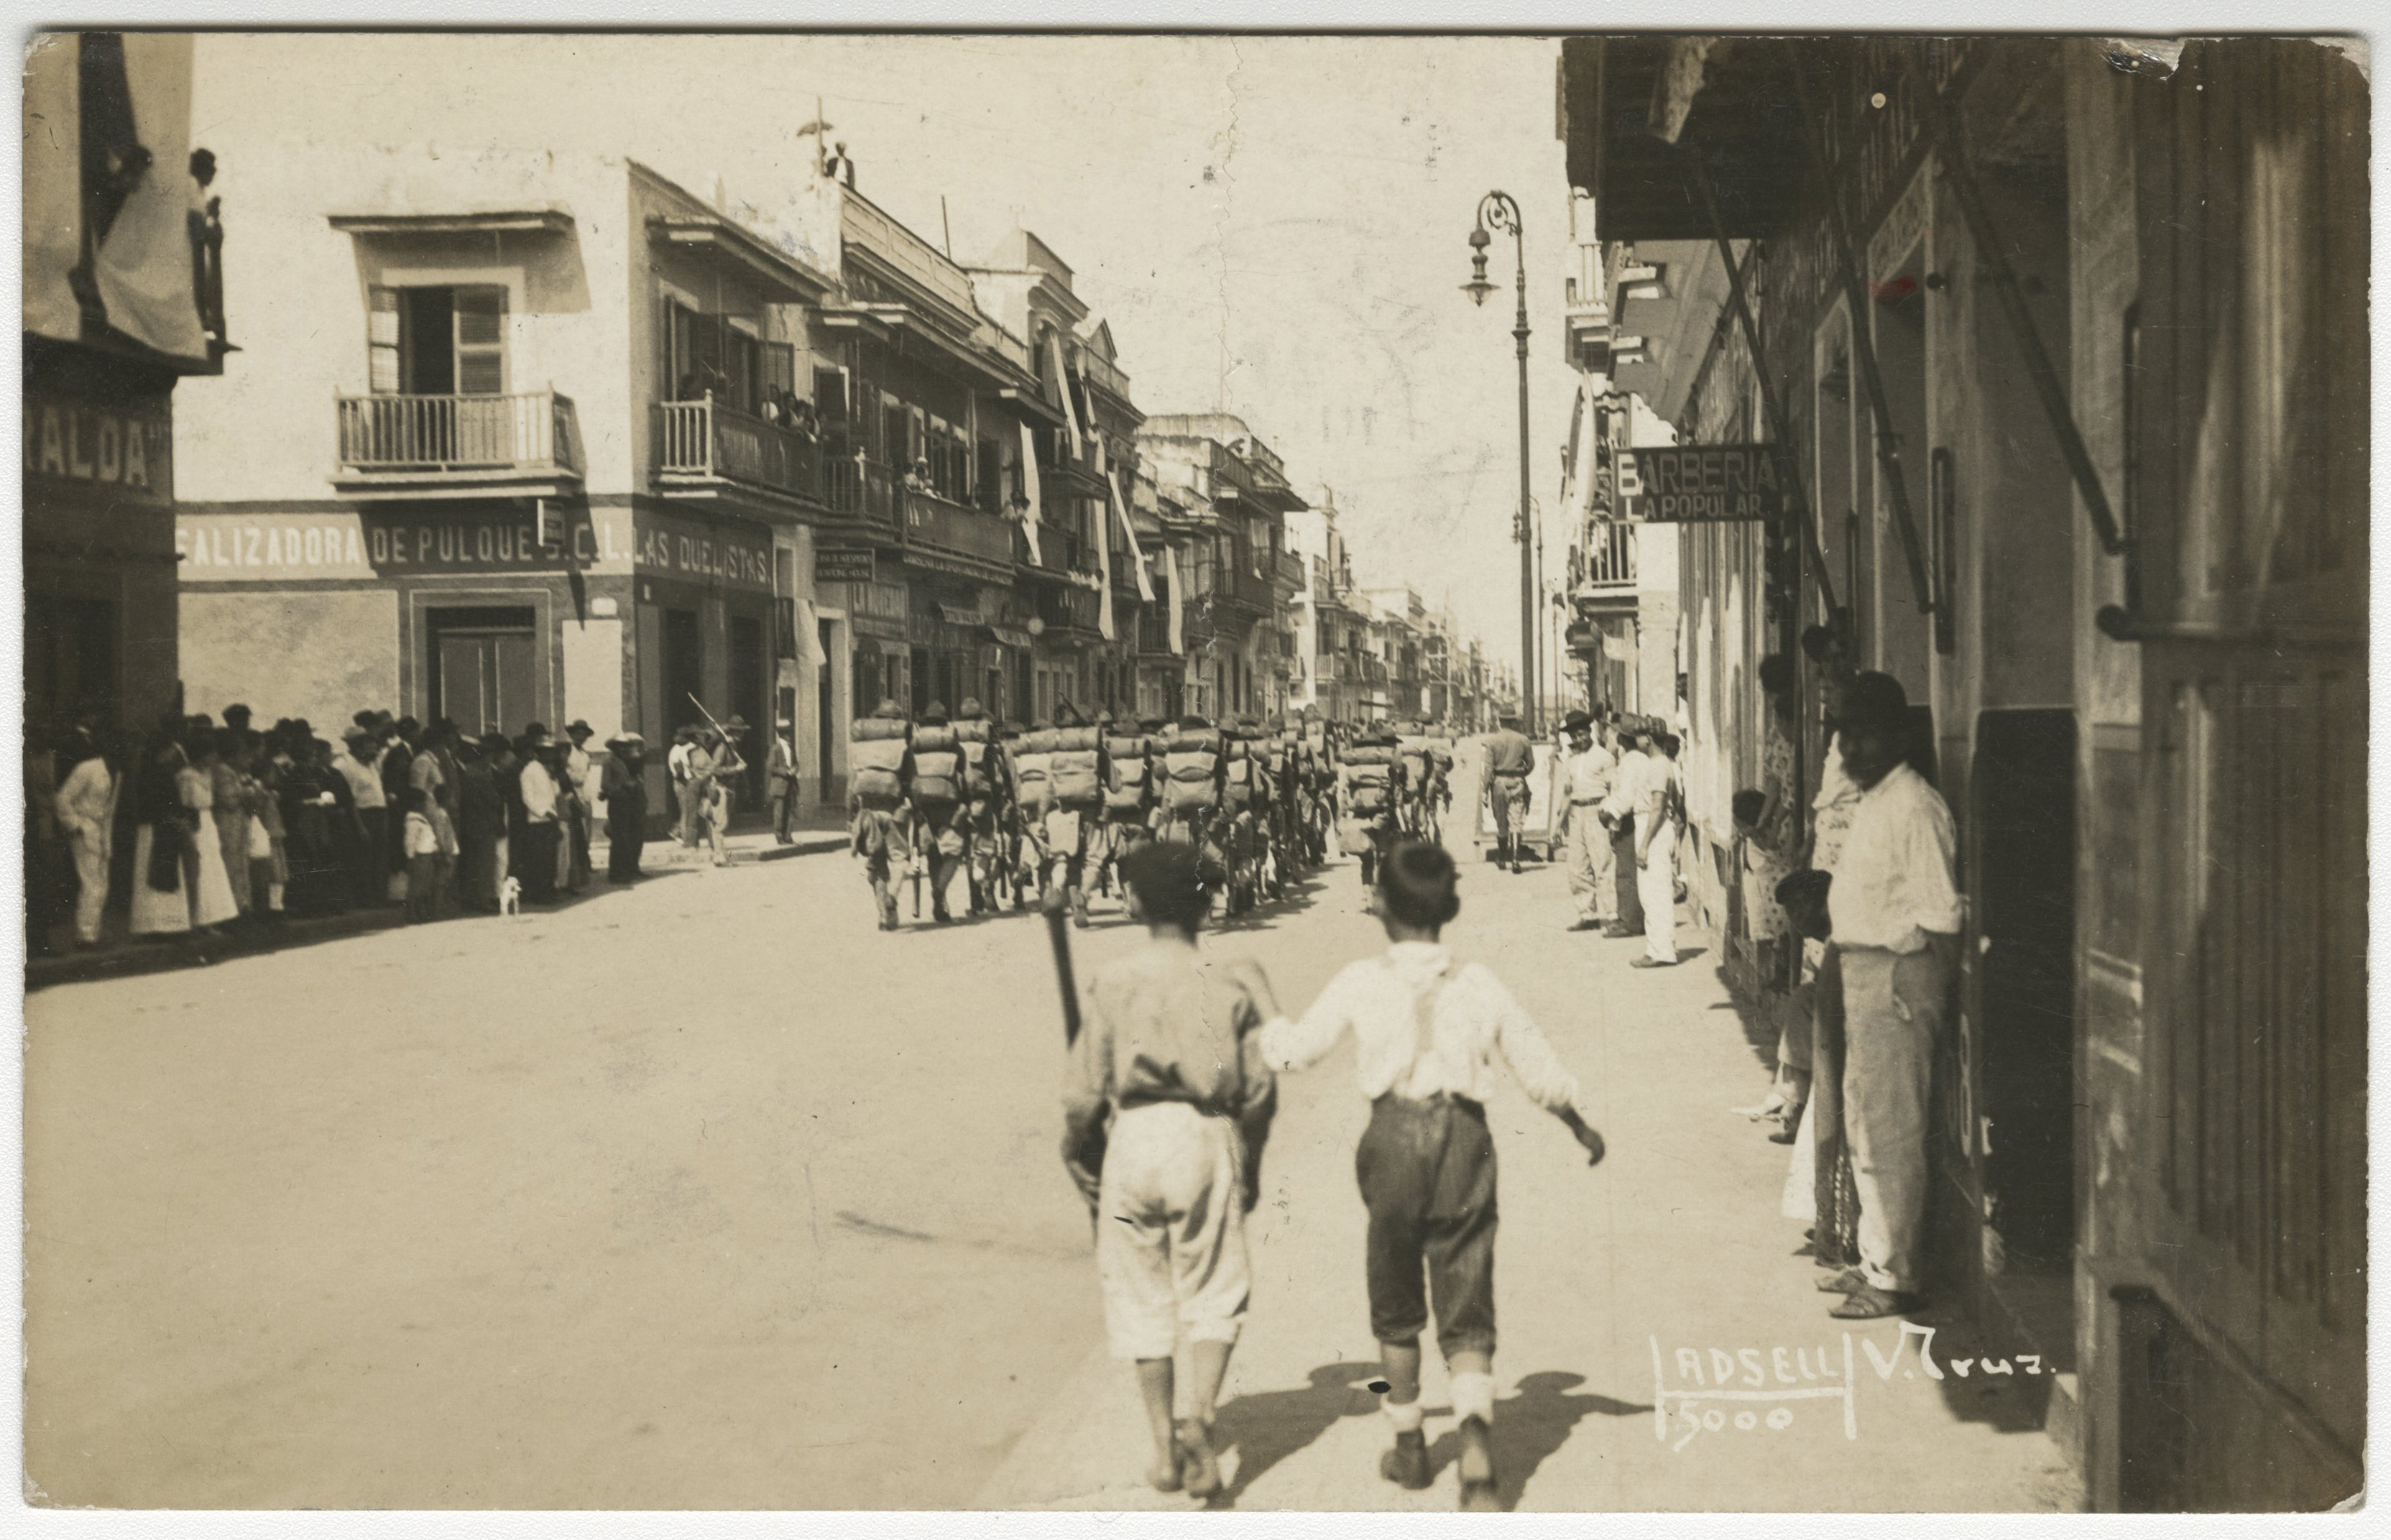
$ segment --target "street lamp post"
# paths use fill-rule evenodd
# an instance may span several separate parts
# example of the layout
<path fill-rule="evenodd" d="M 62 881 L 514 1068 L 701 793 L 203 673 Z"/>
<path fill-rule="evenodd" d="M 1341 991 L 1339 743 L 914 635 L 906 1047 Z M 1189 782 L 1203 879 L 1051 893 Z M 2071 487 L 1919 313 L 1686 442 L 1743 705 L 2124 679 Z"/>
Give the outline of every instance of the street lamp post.
<path fill-rule="evenodd" d="M 1534 564 L 1534 531 L 1530 510 L 1529 329 L 1525 293 L 1524 238 L 1519 204 L 1506 193 L 1494 189 L 1480 201 L 1477 224 L 1468 239 L 1472 251 L 1473 278 L 1462 287 L 1480 307 L 1496 286 L 1486 279 L 1490 230 L 1510 232 L 1515 238 L 1517 304 L 1514 331 L 1519 369 L 1519 504 L 1514 528 L 1521 554 L 1521 704 L 1523 730 L 1532 739 L 1536 733 L 1537 648 L 1538 625 Z"/>

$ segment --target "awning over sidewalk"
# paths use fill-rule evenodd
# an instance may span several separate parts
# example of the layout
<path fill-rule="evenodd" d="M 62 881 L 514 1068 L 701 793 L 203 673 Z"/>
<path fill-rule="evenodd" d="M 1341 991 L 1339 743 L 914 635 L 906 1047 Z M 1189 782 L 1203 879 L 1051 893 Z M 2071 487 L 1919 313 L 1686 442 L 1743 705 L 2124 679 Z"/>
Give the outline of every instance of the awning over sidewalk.
<path fill-rule="evenodd" d="M 1593 191 L 1603 240 L 1710 240 L 1714 233 L 1687 175 L 1685 156 L 1695 149 L 1707 158 L 1725 236 L 1741 240 L 1779 233 L 1790 220 L 1802 188 L 1803 133 L 1787 49 L 1779 39 L 1636 34 L 1564 39 L 1560 63 L 1560 115 L 1570 184 Z"/>

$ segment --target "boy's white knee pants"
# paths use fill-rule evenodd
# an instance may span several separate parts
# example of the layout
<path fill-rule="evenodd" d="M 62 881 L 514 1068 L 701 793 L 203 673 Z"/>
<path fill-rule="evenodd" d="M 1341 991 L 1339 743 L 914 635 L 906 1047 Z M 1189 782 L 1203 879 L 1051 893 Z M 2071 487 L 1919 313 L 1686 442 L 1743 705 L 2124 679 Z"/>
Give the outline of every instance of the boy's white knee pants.
<path fill-rule="evenodd" d="M 1233 1122 L 1168 1101 L 1124 1110 L 1114 1120 L 1105 1156 L 1100 1189 L 1097 1258 L 1111 1349 L 1117 1358 L 1170 1358 L 1178 1339 L 1234 1341 L 1250 1295 L 1242 1196 L 1242 1146 Z"/>

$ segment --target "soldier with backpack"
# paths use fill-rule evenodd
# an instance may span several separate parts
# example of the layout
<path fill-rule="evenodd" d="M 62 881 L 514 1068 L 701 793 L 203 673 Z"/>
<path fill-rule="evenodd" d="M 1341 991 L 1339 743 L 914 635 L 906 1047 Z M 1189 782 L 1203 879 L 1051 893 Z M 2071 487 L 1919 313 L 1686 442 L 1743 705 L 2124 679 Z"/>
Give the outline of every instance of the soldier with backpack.
<path fill-rule="evenodd" d="M 915 822 L 915 834 L 927 858 L 935 924 L 951 923 L 947 892 L 954 873 L 966 855 L 968 822 L 965 807 L 963 742 L 941 702 L 931 702 L 912 732 L 908 796 Z"/>
<path fill-rule="evenodd" d="M 964 698 L 952 723 L 962 760 L 963 831 L 965 846 L 969 912 L 976 915 L 991 911 L 996 907 L 996 886 L 1004 865 L 1004 826 L 1008 814 L 998 728 L 976 697 Z"/>
<path fill-rule="evenodd" d="M 1102 886 L 1109 889 L 1119 862 L 1136 847 L 1152 839 L 1157 799 L 1153 759 L 1156 750 L 1154 734 L 1162 727 L 1159 718 L 1112 725 L 1107 713 L 1098 714 L 1107 770 L 1101 847 Z"/>
<path fill-rule="evenodd" d="M 1202 851 L 1214 837 L 1213 822 L 1221 805 L 1226 744 L 1222 734 L 1200 716 L 1192 714 L 1183 718 L 1164 746 L 1161 794 L 1162 822 L 1158 830 L 1160 837 L 1192 845 Z"/>
<path fill-rule="evenodd" d="M 1089 899 L 1085 886 L 1088 858 L 1100 840 L 1106 778 L 1101 729 L 1089 721 L 1067 701 L 1058 706 L 1056 726 L 1051 736 L 1052 802 L 1043 820 L 1044 853 L 1048 891 L 1059 885 L 1067 899 L 1075 926 L 1089 926 Z"/>
<path fill-rule="evenodd" d="M 901 874 L 912 861 L 907 799 L 911 727 L 894 698 L 884 698 L 869 717 L 856 719 L 850 731 L 848 809 L 851 853 L 865 862 L 867 879 L 873 892 L 882 931 L 898 929 L 898 903 L 891 872 Z"/>
<path fill-rule="evenodd" d="M 1044 819 L 1054 804 L 1052 770 L 1053 726 L 1047 718 L 1033 719 L 1027 731 L 1006 742 L 1007 758 L 1013 783 L 1015 908 L 1019 909 L 1042 891 L 1047 868 Z"/>
<path fill-rule="evenodd" d="M 1399 836 L 1398 814 L 1403 789 L 1403 770 L 1396 734 L 1384 727 L 1365 730 L 1359 740 L 1345 749 L 1338 767 L 1339 840 L 1343 850 L 1359 858 L 1364 893 L 1375 889 L 1380 860 Z"/>

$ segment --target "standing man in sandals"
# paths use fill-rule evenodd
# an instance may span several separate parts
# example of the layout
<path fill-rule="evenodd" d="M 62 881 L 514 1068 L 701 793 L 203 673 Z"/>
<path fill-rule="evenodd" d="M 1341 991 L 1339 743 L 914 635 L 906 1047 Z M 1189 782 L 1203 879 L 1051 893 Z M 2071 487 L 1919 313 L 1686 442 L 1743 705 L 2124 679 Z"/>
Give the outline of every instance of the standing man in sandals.
<path fill-rule="evenodd" d="M 1845 1039 L 1844 1110 L 1858 1201 L 1857 1243 L 1861 1264 L 1819 1286 L 1848 1295 L 1830 1314 L 1841 1319 L 1875 1319 L 1917 1309 L 1923 1267 L 1920 1236 L 1928 1183 L 1927 1130 L 1933 1064 L 1957 964 L 1966 905 L 1955 883 L 1956 830 L 1941 795 L 1904 760 L 1908 732 L 1906 696 L 1896 679 L 1870 671 L 1857 675 L 1845 689 L 1838 725 L 1843 768 L 1861 791 L 1827 893 L 1832 938 L 1841 959 Z"/>

